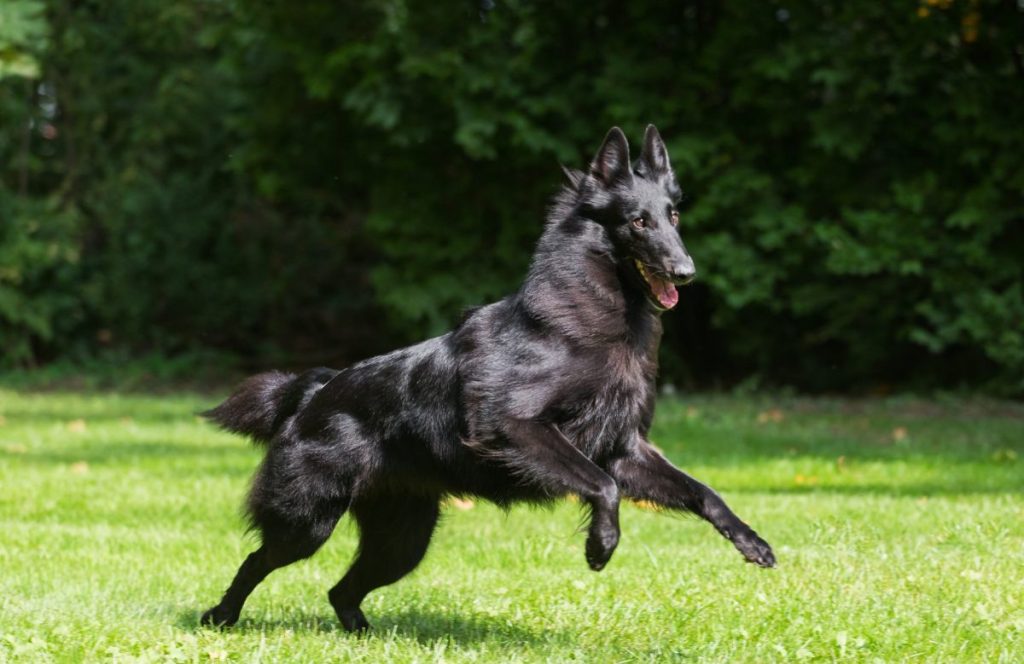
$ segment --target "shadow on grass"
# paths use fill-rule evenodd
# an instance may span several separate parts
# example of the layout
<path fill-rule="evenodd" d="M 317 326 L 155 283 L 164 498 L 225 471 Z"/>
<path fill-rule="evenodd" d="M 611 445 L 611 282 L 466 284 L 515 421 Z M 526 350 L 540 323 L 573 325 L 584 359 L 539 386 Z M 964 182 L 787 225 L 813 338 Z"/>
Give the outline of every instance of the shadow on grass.
<path fill-rule="evenodd" d="M 130 441 L 82 445 L 66 450 L 43 449 L 30 451 L 17 457 L 26 461 L 43 464 L 62 464 L 85 461 L 91 464 L 120 463 L 133 459 L 167 460 L 172 459 L 192 459 L 196 457 L 221 461 L 233 459 L 252 470 L 252 454 L 247 444 L 240 440 L 238 444 L 191 444 L 134 442 Z"/>
<path fill-rule="evenodd" d="M 278 632 L 335 633 L 346 638 L 378 638 L 394 636 L 427 644 L 442 640 L 450 640 L 465 643 L 492 641 L 531 644 L 550 642 L 562 635 L 548 629 L 534 630 L 511 623 L 496 616 L 415 609 L 406 609 L 399 612 L 386 614 L 375 618 L 372 614 L 368 616 L 372 625 L 370 632 L 362 636 L 345 632 L 335 616 L 327 614 L 313 614 L 297 611 L 284 618 L 264 620 L 243 618 L 234 626 L 224 631 L 246 633 L 274 633 Z M 199 625 L 200 611 L 186 611 L 179 614 L 175 623 L 178 628 L 192 632 L 215 629 Z"/>
<path fill-rule="evenodd" d="M 691 421 L 670 409 L 659 428 L 665 453 L 673 462 L 724 491 L 787 494 L 864 494 L 909 496 L 991 494 L 1022 491 L 1020 475 L 1024 454 L 1024 420 L 1014 417 L 1000 417 L 947 428 L 956 422 L 941 409 L 926 412 L 929 417 L 907 428 L 894 427 L 893 414 L 883 405 L 860 405 L 862 418 L 848 422 L 825 409 L 820 420 L 796 408 L 782 420 L 757 423 L 756 414 L 760 408 L 739 400 L 740 408 L 701 406 L 701 415 Z M 84 461 L 91 466 L 106 467 L 145 465 L 157 470 L 191 464 L 196 470 L 231 476 L 250 476 L 256 466 L 255 453 L 242 437 L 206 436 L 214 427 L 196 427 L 196 436 L 202 439 L 195 444 L 180 443 L 180 428 L 173 439 L 162 436 L 168 426 L 193 422 L 195 415 L 177 406 L 133 405 L 127 401 L 93 404 L 82 415 L 89 427 L 116 423 L 122 413 L 132 418 L 123 425 L 137 428 L 114 429 L 100 437 L 104 440 L 52 432 L 52 426 L 70 421 L 72 414 L 53 409 L 36 410 L 26 405 L 5 408 L 4 413 L 11 423 L 24 416 L 24 424 L 45 430 L 47 445 L 28 450 L 12 437 L 9 451 L 0 445 L 0 457 L 40 466 L 66 466 Z M 860 479 L 840 478 L 827 469 L 841 467 L 865 473 Z M 903 478 L 900 463 L 923 467 L 925 473 Z M 793 485 L 799 469 L 806 477 L 807 485 Z M 756 478 L 746 471 L 757 467 Z M 821 474 L 821 483 L 816 483 L 815 473 Z"/>
<path fill-rule="evenodd" d="M 220 431 L 214 424 L 204 421 L 198 413 L 189 411 L 148 412 L 141 414 L 130 409 L 119 410 L 112 413 L 108 407 L 101 414 L 87 409 L 78 409 L 19 412 L 13 409 L 5 408 L 3 414 L 8 424 L 46 431 L 55 426 L 64 426 L 76 420 L 82 420 L 90 430 L 102 427 L 116 427 L 125 430 L 146 430 L 155 427 L 175 426 L 196 424 L 198 433 L 212 433 Z"/>
<path fill-rule="evenodd" d="M 947 483 L 925 482 L 891 485 L 875 483 L 869 483 L 853 485 L 835 485 L 823 484 L 816 486 L 766 486 L 762 488 L 730 488 L 726 486 L 719 486 L 720 492 L 725 495 L 734 494 L 755 494 L 800 496 L 831 495 L 856 496 L 866 495 L 899 498 L 916 498 L 999 495 L 1024 492 L 1019 475 L 1008 473 L 997 482 L 982 483 L 968 480 L 957 480 Z"/>
<path fill-rule="evenodd" d="M 800 479 L 808 484 L 792 484 L 793 476 L 791 469 L 778 468 L 778 475 L 773 470 L 773 462 L 793 458 L 813 463 L 822 460 L 835 464 L 833 455 L 806 452 L 797 457 L 756 454 L 702 459 L 700 455 L 671 455 L 681 468 L 712 484 L 722 493 L 884 495 L 901 496 L 977 495 L 1021 492 L 1024 488 L 1020 479 L 1021 463 L 1016 457 L 1012 460 L 994 460 L 988 450 L 980 450 L 970 457 L 910 454 L 879 455 L 861 451 L 844 456 L 844 463 L 856 472 L 867 472 L 876 477 L 830 482 L 829 477 Z M 243 441 L 225 444 L 195 444 L 135 442 L 129 439 L 99 444 L 76 445 L 68 449 L 43 448 L 9 455 L 0 450 L 0 459 L 7 457 L 27 464 L 59 467 L 84 462 L 96 468 L 141 466 L 170 469 L 185 465 L 198 472 L 215 472 L 220 476 L 249 477 L 257 467 L 257 454 Z M 864 463 L 940 465 L 942 478 L 900 479 L 897 467 L 893 467 L 891 483 L 879 482 L 877 468 L 862 471 L 859 465 Z M 760 483 L 736 477 L 707 478 L 714 471 L 741 471 L 746 467 L 760 467 Z M 692 460 L 694 467 L 688 468 L 687 460 Z"/>
<path fill-rule="evenodd" d="M 551 629 L 534 630 L 524 627 L 495 616 L 453 612 L 408 610 L 384 615 L 378 618 L 374 624 L 380 634 L 389 633 L 426 643 L 449 638 L 462 642 L 473 642 L 496 639 L 501 642 L 526 643 L 538 643 L 549 642 L 560 635 Z"/>

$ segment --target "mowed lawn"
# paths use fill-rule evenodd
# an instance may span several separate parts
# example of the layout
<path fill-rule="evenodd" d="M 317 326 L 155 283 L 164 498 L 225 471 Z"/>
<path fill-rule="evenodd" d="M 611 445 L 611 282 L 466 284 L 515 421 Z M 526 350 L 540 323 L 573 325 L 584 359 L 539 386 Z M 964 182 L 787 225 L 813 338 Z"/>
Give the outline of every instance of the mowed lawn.
<path fill-rule="evenodd" d="M 199 628 L 198 614 L 217 600 L 253 543 L 238 510 L 259 454 L 242 439 L 216 431 L 193 415 L 216 397 L 0 392 L 0 661 L 482 662 L 819 661 L 1024 662 L 1024 407 L 999 402 L 895 399 L 867 401 L 710 397 L 663 400 L 652 437 L 671 459 L 712 486 L 774 546 L 780 564 L 774 571 L 754 568 L 704 522 L 624 505 L 620 546 L 606 571 L 594 574 L 585 567 L 579 507 L 566 500 L 552 509 L 518 508 L 507 515 L 485 503 L 449 505 L 425 562 L 411 577 L 371 595 L 363 607 L 376 631 L 362 639 L 340 630 L 325 594 L 344 572 L 355 548 L 355 532 L 347 517 L 318 556 L 273 574 L 253 595 L 234 630 Z"/>

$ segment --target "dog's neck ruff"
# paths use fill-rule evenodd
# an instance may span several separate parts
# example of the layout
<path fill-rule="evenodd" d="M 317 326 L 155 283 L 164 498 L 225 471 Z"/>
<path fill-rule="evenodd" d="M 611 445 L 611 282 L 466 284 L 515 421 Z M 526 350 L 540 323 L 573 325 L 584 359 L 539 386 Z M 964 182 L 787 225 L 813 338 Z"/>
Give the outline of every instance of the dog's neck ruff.
<path fill-rule="evenodd" d="M 639 342 L 645 353 L 649 350 L 648 338 L 660 338 L 660 320 L 643 295 L 627 288 L 618 265 L 613 257 L 613 248 L 603 229 L 596 223 L 570 219 L 564 224 L 549 224 L 538 244 L 529 273 L 518 294 L 519 304 L 529 316 L 554 328 L 573 340 L 583 343 L 603 344 L 618 342 Z"/>

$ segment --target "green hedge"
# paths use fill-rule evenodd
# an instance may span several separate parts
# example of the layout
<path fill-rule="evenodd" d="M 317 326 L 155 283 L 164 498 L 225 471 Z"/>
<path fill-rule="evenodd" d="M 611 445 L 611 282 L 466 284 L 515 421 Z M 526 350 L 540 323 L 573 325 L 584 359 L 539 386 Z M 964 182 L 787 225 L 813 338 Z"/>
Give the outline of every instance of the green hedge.
<path fill-rule="evenodd" d="M 8 366 L 90 353 L 106 346 L 173 353 L 208 348 L 237 352 L 257 363 L 342 362 L 449 327 L 462 307 L 498 297 L 517 285 L 558 179 L 557 164 L 582 165 L 612 123 L 638 138 L 646 122 L 658 123 L 691 202 L 681 227 L 701 277 L 668 320 L 664 363 L 670 378 L 686 383 L 725 384 L 747 377 L 817 390 L 972 385 L 1018 394 L 1024 392 L 1024 11 L 1014 2 L 926 0 L 918 4 L 856 1 L 625 3 L 394 3 L 112 0 L 102 3 L 17 0 L 2 11 L 25 18 L 0 29 L 0 54 L 39 66 L 0 71 L 0 155 L 0 333 Z"/>

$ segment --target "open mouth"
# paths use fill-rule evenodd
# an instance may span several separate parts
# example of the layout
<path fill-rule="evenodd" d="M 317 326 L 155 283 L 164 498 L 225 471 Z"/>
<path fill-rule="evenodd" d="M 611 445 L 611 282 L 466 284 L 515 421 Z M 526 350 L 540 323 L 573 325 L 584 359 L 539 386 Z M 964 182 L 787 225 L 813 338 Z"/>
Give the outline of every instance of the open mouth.
<path fill-rule="evenodd" d="M 638 271 L 648 288 L 648 295 L 654 305 L 663 310 L 670 310 L 678 303 L 679 295 L 674 282 L 670 279 L 660 275 L 639 260 L 634 260 Z M 691 277 L 679 285 L 684 285 L 692 281 Z"/>

